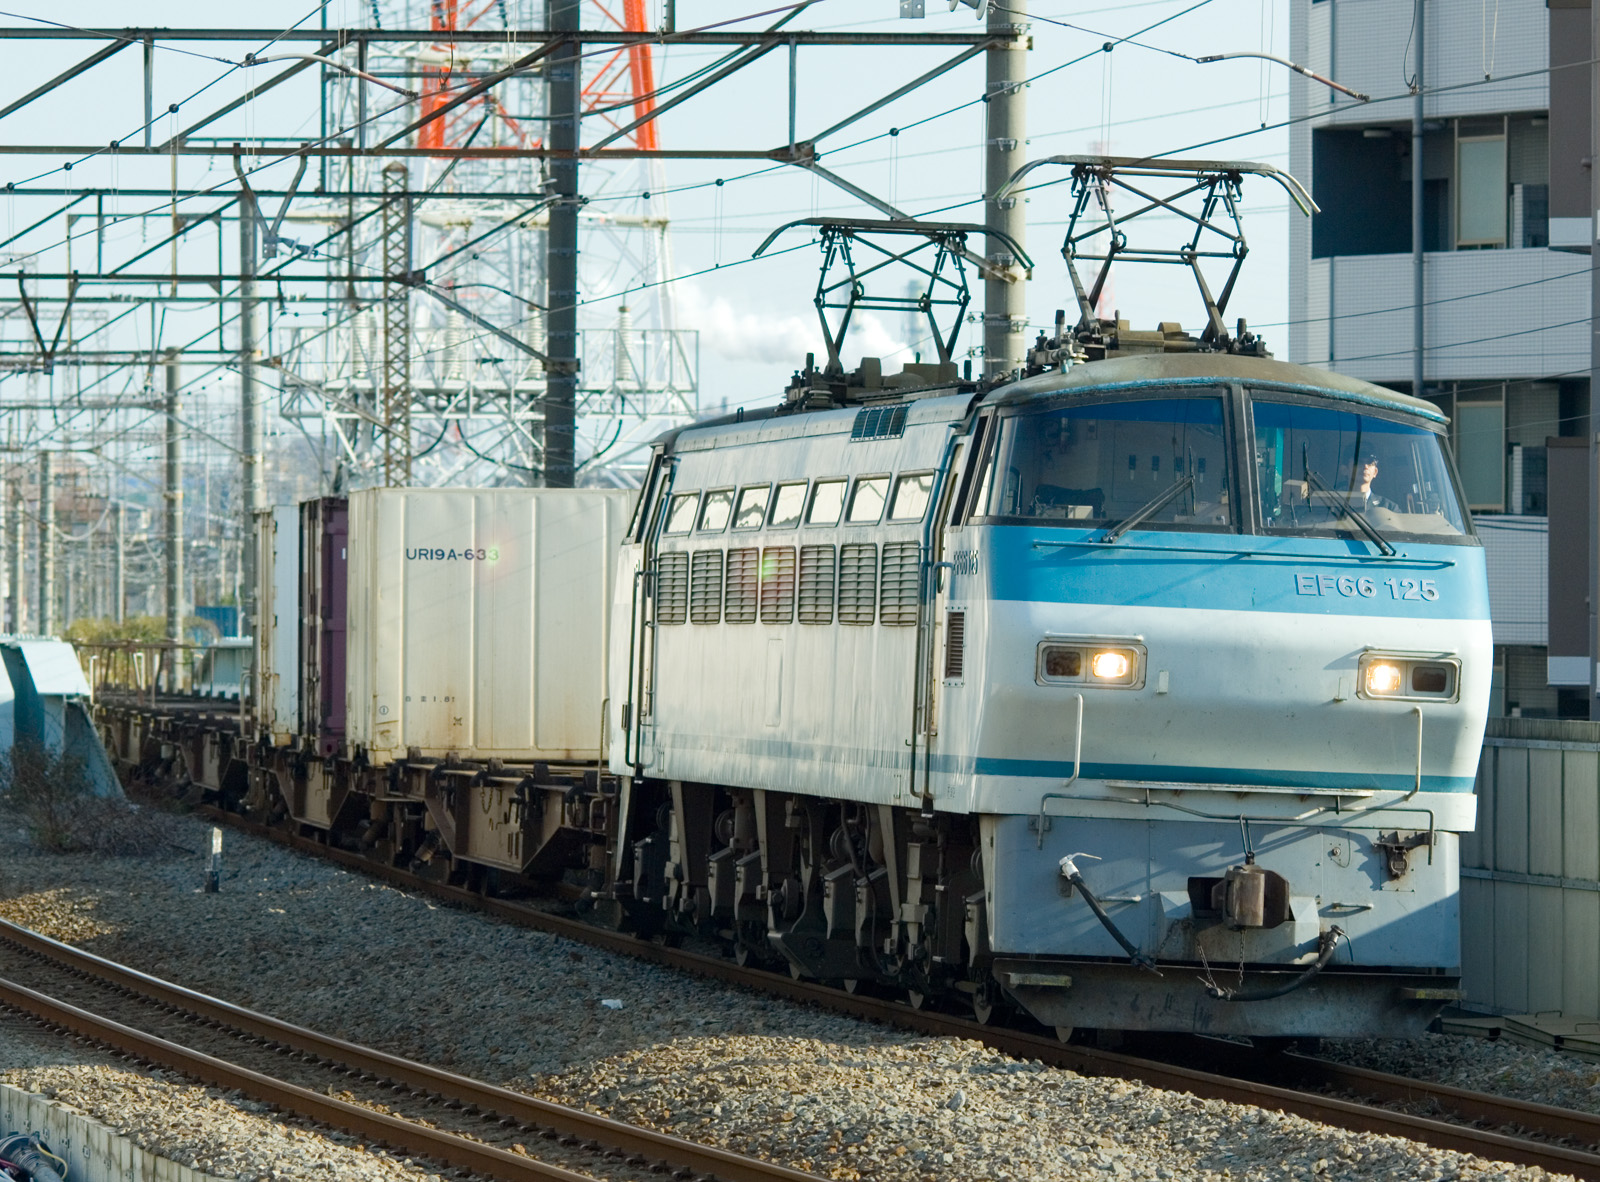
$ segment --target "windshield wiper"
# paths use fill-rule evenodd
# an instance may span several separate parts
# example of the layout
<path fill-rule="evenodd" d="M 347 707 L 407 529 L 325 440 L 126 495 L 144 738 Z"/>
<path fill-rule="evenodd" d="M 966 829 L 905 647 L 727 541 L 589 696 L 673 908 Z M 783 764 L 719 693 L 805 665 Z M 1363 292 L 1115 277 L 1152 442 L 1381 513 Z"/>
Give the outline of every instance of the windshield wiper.
<path fill-rule="evenodd" d="M 1190 475 L 1182 478 L 1126 519 L 1109 528 L 1100 541 L 1107 544 L 1115 543 L 1123 534 L 1163 508 L 1183 492 L 1195 488 L 1195 477 Z"/>
<path fill-rule="evenodd" d="M 1355 507 L 1350 497 L 1341 498 L 1326 486 L 1306 465 L 1303 470 L 1306 480 L 1317 491 L 1328 497 L 1347 515 L 1351 518 L 1360 529 L 1379 549 L 1384 556 L 1396 556 L 1396 550 L 1369 520 L 1363 512 Z"/>

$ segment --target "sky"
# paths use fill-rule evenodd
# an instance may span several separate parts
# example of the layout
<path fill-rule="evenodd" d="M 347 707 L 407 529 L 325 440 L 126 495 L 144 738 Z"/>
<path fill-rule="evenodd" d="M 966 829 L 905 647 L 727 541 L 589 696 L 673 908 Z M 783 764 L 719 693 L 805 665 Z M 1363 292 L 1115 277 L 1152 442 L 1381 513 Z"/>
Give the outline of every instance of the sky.
<path fill-rule="evenodd" d="M 1139 41 L 1192 54 L 1241 50 L 1288 53 L 1287 4 L 1249 0 L 1145 2 L 1098 8 L 1058 2 L 1032 4 L 1027 119 L 1029 157 L 1095 152 L 1132 156 L 1167 152 L 1286 119 L 1288 70 L 1251 61 L 1201 66 L 1127 43 L 1106 54 L 1100 46 L 1177 15 Z M 790 169 L 672 196 L 674 262 L 686 276 L 675 293 L 686 318 L 700 327 L 708 402 L 734 404 L 777 388 L 820 336 L 810 302 L 821 255 L 810 249 L 766 261 L 744 261 L 771 229 L 791 219 L 818 215 L 879 216 L 856 200 L 807 174 Z M 819 145 L 823 165 L 909 212 L 939 220 L 981 222 L 983 173 L 983 62 L 976 60 Z M 836 49 L 800 58 L 801 139 L 945 59 L 949 52 Z M 787 139 L 786 62 L 757 67 L 717 106 L 728 114 L 708 125 L 686 106 L 666 117 L 663 141 L 695 147 L 714 138 L 770 145 Z M 1277 187 L 1255 182 L 1244 189 L 1251 252 L 1230 312 L 1260 323 L 1286 320 L 1288 206 Z M 1027 196 L 1027 247 L 1036 264 L 1027 297 L 1031 323 L 1047 327 L 1056 308 L 1074 306 L 1059 248 L 1069 210 L 1070 186 L 1057 184 Z M 1172 319 L 1197 329 L 1200 306 L 1189 279 L 1175 268 L 1128 269 L 1115 277 L 1115 305 L 1137 328 Z M 966 31 L 980 27 L 971 8 L 947 12 L 944 0 L 930 0 L 924 20 L 900 20 L 893 0 L 828 0 L 806 14 L 813 27 L 869 31 Z M 1179 155 L 1256 161 L 1287 167 L 1287 133 L 1280 128 Z M 849 342 L 856 352 L 906 360 L 906 325 L 877 318 Z M 734 173 L 729 167 L 675 161 L 670 167 L 675 185 Z M 696 22 L 740 12 L 739 4 L 694 5 Z M 669 68 L 685 69 L 690 50 L 669 50 Z M 976 324 L 964 332 L 957 349 L 981 343 Z M 778 246 L 802 244 L 805 235 L 793 230 Z M 1183 227 L 1167 218 L 1160 231 L 1178 235 Z M 1065 176 L 1060 169 L 1033 174 L 1043 181 Z M 975 283 L 975 312 L 981 310 L 981 283 Z"/>
<path fill-rule="evenodd" d="M 648 276 L 637 259 L 620 254 L 608 268 L 604 242 L 590 246 L 581 322 L 594 328 L 612 324 L 624 301 L 639 315 L 667 294 L 676 325 L 699 331 L 700 405 L 704 410 L 772 402 L 808 351 L 823 351 L 812 298 L 821 256 L 802 230 L 791 231 L 761 260 L 749 257 L 764 237 L 786 221 L 815 216 L 875 217 L 877 212 L 807 172 L 765 161 L 671 161 L 655 166 L 583 167 L 580 183 L 593 211 L 641 209 L 638 193 L 650 190 L 649 212 L 668 216 L 673 283 L 646 291 L 627 291 Z M 1032 0 L 1026 100 L 1029 159 L 1062 153 L 1163 154 L 1287 164 L 1288 70 L 1255 60 L 1198 65 L 1182 56 L 1244 51 L 1288 54 L 1288 7 L 1285 0 L 1143 0 L 1099 8 L 1065 0 Z M 818 144 L 824 166 L 911 213 L 946 221 L 982 221 L 984 65 L 981 56 Z M 371 0 L 256 0 L 247 6 L 183 0 L 56 0 L 5 9 L 0 26 L 60 23 L 85 27 L 314 24 L 370 23 Z M 789 62 L 781 49 L 660 117 L 660 143 L 674 148 L 763 150 L 787 142 Z M 0 143 L 98 144 L 139 135 L 143 100 L 138 50 L 129 50 L 88 76 L 0 123 Z M 797 135 L 803 140 L 953 55 L 952 48 L 804 48 L 797 61 Z M 1251 253 L 1228 317 L 1244 316 L 1280 352 L 1285 351 L 1289 206 L 1275 185 L 1247 181 L 1244 200 Z M 161 187 L 169 180 L 167 162 L 99 157 L 66 171 L 53 159 L 0 154 L 0 180 L 16 187 L 0 197 L 0 228 L 15 235 L 50 204 L 18 194 L 79 184 Z M 178 102 L 180 113 L 158 117 L 155 137 L 242 91 L 245 72 L 228 63 L 249 46 L 208 43 L 157 52 L 154 109 Z M 1026 293 L 1030 322 L 1043 328 L 1073 297 L 1058 251 L 1071 193 L 1057 183 L 1029 193 L 1027 247 L 1036 265 Z M 896 32 L 975 31 L 983 27 L 971 8 L 927 0 L 925 19 L 902 19 L 898 0 L 817 0 L 791 26 L 804 29 Z M 1137 328 L 1172 319 L 1198 330 L 1201 306 L 1189 279 L 1174 267 L 1119 272 L 1112 304 Z M 221 140 L 276 134 L 292 139 L 315 133 L 315 91 L 285 87 L 246 105 L 213 128 Z M 12 42 L 0 101 L 9 101 L 89 52 L 92 42 Z M 864 354 L 883 356 L 886 373 L 928 346 L 897 316 L 863 317 L 846 345 L 847 364 Z M 764 27 L 779 17 L 778 0 L 676 0 L 677 27 Z M 663 44 L 654 60 L 658 84 L 671 84 L 728 51 L 720 48 Z M 232 160 L 224 153 L 180 162 L 185 182 L 232 187 Z M 152 216 L 110 227 L 108 241 L 123 247 L 158 240 L 164 209 L 147 201 Z M 44 269 L 65 268 L 59 221 L 34 261 Z M 540 0 L 504 0 L 511 22 L 538 25 Z M 286 184 L 294 168 L 281 164 L 262 171 L 257 184 Z M 972 324 L 957 343 L 957 356 L 982 340 Z M 232 378 L 224 369 L 204 379 L 221 391 Z M 1170 219 L 1151 228 L 1179 237 L 1183 226 Z M 41 249 L 39 234 L 5 251 Z M 975 275 L 973 315 L 981 314 L 982 285 Z M 73 242 L 80 267 L 93 238 Z M 586 143 L 605 130 L 591 120 Z"/>

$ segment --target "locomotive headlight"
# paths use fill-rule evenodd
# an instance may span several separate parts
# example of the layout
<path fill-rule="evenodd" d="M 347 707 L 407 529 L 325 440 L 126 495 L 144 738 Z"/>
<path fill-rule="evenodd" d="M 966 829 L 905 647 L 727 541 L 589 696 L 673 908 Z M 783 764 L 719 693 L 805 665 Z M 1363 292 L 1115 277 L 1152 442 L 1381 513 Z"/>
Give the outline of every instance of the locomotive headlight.
<path fill-rule="evenodd" d="M 1091 671 L 1094 677 L 1100 680 L 1113 682 L 1126 680 L 1132 668 L 1132 662 L 1127 651 L 1108 650 L 1095 653 L 1091 660 Z"/>
<path fill-rule="evenodd" d="M 1386 696 L 1395 694 L 1402 686 L 1402 670 L 1398 664 L 1380 661 L 1374 661 L 1367 666 L 1365 681 L 1366 689 L 1369 694 Z"/>
<path fill-rule="evenodd" d="M 1358 696 L 1365 699 L 1417 701 L 1457 701 L 1459 693 L 1461 663 L 1458 657 L 1441 653 L 1407 653 L 1366 650 L 1358 661 Z"/>
<path fill-rule="evenodd" d="M 1090 686 L 1105 689 L 1138 690 L 1144 687 L 1146 650 L 1141 638 L 1096 636 L 1050 636 L 1039 643 L 1036 654 L 1035 680 L 1038 685 L 1067 685 Z"/>

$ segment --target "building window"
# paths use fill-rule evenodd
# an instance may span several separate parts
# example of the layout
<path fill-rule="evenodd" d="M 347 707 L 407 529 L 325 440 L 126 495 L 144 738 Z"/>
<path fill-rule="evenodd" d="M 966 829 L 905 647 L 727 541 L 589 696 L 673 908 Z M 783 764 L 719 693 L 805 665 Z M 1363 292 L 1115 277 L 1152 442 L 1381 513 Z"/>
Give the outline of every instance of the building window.
<path fill-rule="evenodd" d="M 1456 247 L 1505 247 L 1507 239 L 1507 197 L 1506 138 L 1503 131 L 1498 135 L 1470 136 L 1457 133 L 1457 176 Z"/>
<path fill-rule="evenodd" d="M 1312 182 L 1318 210 L 1311 222 L 1313 257 L 1402 253 L 1411 250 L 1411 175 L 1409 129 L 1399 124 L 1359 129 L 1315 129 L 1312 133 Z"/>
<path fill-rule="evenodd" d="M 1473 511 L 1484 510 L 1502 511 L 1504 507 L 1505 447 L 1504 406 L 1502 402 L 1458 402 L 1456 417 L 1457 452 L 1462 483 L 1469 506 Z"/>

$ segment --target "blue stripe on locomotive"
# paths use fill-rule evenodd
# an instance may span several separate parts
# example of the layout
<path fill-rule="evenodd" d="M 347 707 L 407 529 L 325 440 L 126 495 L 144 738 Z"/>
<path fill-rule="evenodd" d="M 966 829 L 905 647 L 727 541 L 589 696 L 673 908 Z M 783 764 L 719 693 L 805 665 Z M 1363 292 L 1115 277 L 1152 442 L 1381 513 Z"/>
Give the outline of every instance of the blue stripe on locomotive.
<path fill-rule="evenodd" d="M 1110 545 L 1098 541 L 1105 531 L 999 526 L 983 529 L 985 555 L 975 555 L 979 568 L 974 576 L 957 560 L 951 594 L 970 594 L 968 580 L 977 577 L 982 595 L 998 600 L 1266 611 L 1308 615 L 1488 620 L 1485 554 L 1477 545 L 1400 544 L 1398 558 L 1381 558 L 1367 541 L 1140 531 Z"/>

